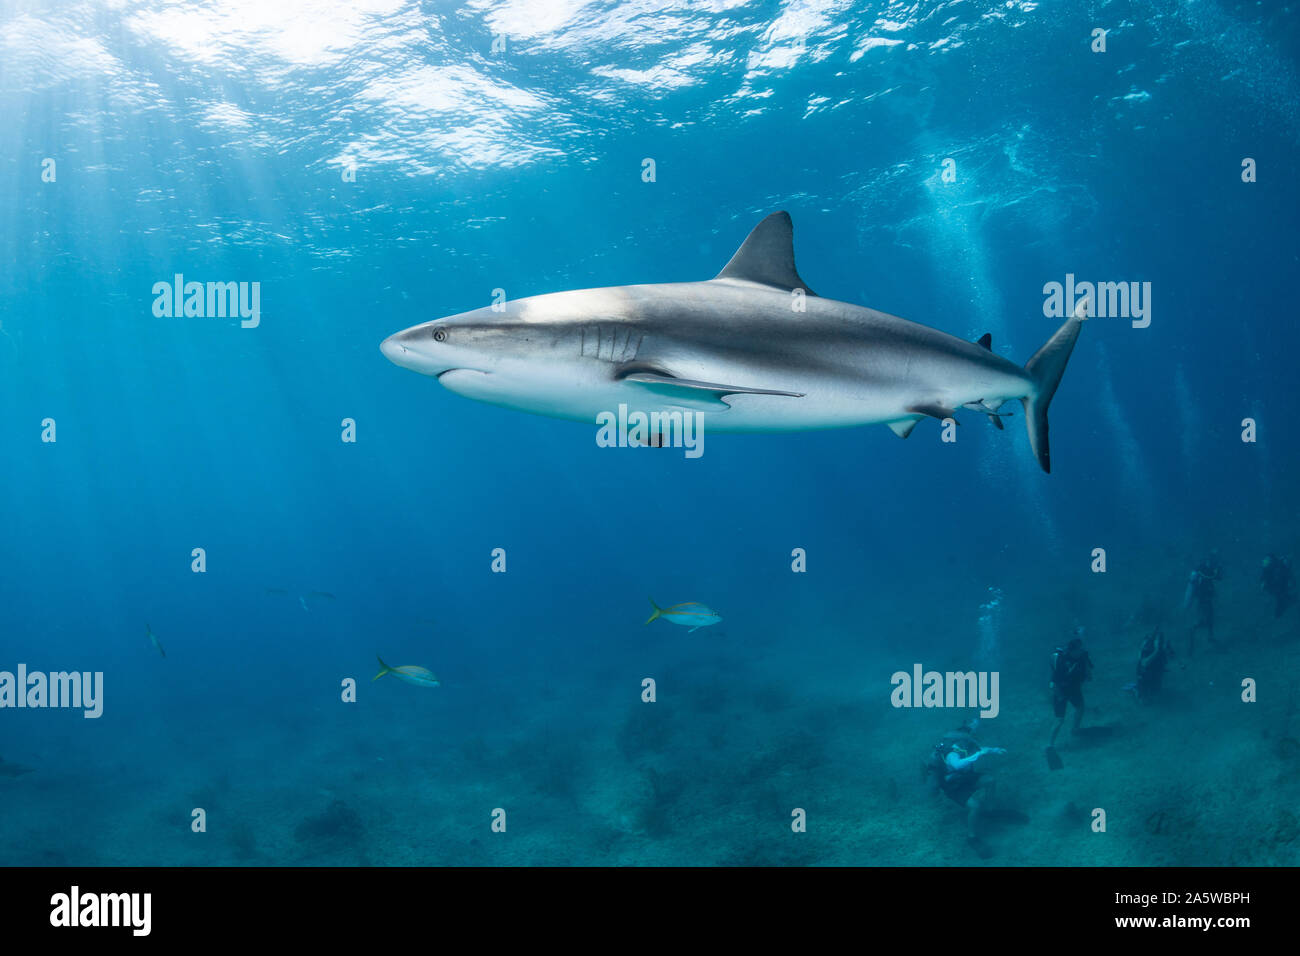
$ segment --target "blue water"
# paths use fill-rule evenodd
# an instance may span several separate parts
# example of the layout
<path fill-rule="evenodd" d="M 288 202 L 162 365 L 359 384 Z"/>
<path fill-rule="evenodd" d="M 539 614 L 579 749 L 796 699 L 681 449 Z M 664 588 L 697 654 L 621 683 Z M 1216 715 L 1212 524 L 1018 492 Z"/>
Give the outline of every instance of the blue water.
<path fill-rule="evenodd" d="M 1294 295 L 1300 191 L 1291 163 L 1300 143 L 1296 20 L 1281 3 L 844 3 L 349 2 L 0 3 L 0 669 L 103 672 L 103 711 L 0 709 L 0 759 L 31 772 L 0 774 L 0 862 L 11 864 L 974 864 L 963 808 L 921 789 L 917 771 L 937 737 L 970 713 L 890 707 L 894 671 L 998 668 L 1002 707 L 979 736 L 1009 751 L 995 767 L 1001 791 L 1027 819 L 987 830 L 994 864 L 1300 863 L 1296 610 L 1275 619 L 1256 581 L 1264 554 L 1295 552 Z M 490 304 L 493 295 L 712 278 L 765 214 L 791 213 L 799 272 L 819 294 L 897 314 L 972 340 L 990 331 L 995 352 L 1022 365 L 1059 325 L 1042 314 L 1046 282 L 1151 282 L 1150 326 L 1100 316 L 1087 323 L 1052 406 L 1052 475 L 1033 462 L 1018 405 L 1001 433 L 966 411 L 954 445 L 928 420 L 904 443 L 882 426 L 788 434 L 707 436 L 705 454 L 597 447 L 594 427 L 473 403 L 385 360 L 377 345 L 399 328 Z M 1087 718 L 1113 731 L 1101 742 L 1062 737 L 1063 771 L 1046 769 L 1048 656 L 1080 625 L 1096 665 Z M 190 280 L 260 283 L 260 320 L 154 316 L 154 283 Z M 1185 655 L 1187 572 L 1214 547 L 1222 552 L 1217 647 Z M 1178 651 L 1161 698 L 1142 707 L 1126 693 L 1143 635 L 1162 623 Z M 724 620 L 694 633 L 648 617 L 649 602 L 703 601 Z M 376 656 L 435 670 L 438 689 L 372 680 Z"/>

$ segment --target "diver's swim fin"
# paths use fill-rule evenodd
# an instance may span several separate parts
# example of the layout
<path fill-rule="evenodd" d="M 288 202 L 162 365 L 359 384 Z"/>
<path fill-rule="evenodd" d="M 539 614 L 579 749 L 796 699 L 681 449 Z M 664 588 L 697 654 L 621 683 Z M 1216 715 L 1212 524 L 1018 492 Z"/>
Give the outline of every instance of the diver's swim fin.
<path fill-rule="evenodd" d="M 1062 759 L 1054 746 L 1050 746 L 1045 749 L 1045 753 L 1049 769 L 1054 770 L 1058 770 L 1063 769 L 1064 764 Z"/>

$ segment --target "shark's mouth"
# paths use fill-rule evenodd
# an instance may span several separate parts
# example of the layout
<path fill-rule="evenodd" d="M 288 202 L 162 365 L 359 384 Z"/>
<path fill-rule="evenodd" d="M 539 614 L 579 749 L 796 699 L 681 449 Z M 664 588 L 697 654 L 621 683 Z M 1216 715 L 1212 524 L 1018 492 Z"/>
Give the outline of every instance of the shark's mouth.
<path fill-rule="evenodd" d="M 475 383 L 481 382 L 488 377 L 490 373 L 475 369 L 462 367 L 456 367 L 439 372 L 435 377 L 440 384 L 452 391 L 459 391 L 468 386 L 472 387 Z"/>

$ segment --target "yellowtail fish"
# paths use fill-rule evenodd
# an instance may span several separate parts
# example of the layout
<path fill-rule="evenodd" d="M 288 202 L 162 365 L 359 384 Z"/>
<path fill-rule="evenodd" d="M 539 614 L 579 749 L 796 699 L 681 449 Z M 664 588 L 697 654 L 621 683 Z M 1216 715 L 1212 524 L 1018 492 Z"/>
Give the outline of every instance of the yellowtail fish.
<path fill-rule="evenodd" d="M 416 665 L 406 665 L 395 667 L 388 666 L 376 655 L 382 670 L 372 678 L 372 682 L 388 674 L 392 674 L 397 679 L 416 686 L 435 687 L 440 686 L 440 682 L 433 672 L 424 667 Z"/>
<path fill-rule="evenodd" d="M 155 648 L 163 658 L 166 658 L 166 654 L 162 646 L 157 637 L 156 637 L 147 623 L 146 625 L 147 634 Z"/>
<path fill-rule="evenodd" d="M 660 608 L 651 597 L 650 602 L 655 609 L 653 615 L 645 622 L 646 626 L 661 617 L 675 624 L 691 627 L 691 633 L 698 628 L 718 623 L 722 620 L 721 616 L 701 603 L 695 602 L 686 602 L 666 608 Z"/>

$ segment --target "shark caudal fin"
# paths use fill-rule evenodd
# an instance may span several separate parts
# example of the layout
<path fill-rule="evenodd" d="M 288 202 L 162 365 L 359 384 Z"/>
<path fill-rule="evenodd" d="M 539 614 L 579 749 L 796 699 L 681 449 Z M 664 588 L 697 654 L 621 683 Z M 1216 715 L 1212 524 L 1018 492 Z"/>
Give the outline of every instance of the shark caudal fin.
<path fill-rule="evenodd" d="M 1074 313 L 1036 353 L 1024 367 L 1034 382 L 1034 390 L 1022 399 L 1031 449 L 1044 472 L 1050 473 L 1050 448 L 1048 434 L 1048 407 L 1056 391 L 1084 321 L 1088 318 L 1090 299 L 1086 298 L 1078 303 Z"/>
<path fill-rule="evenodd" d="M 650 602 L 655 612 L 644 622 L 647 625 L 658 619 L 663 612 L 663 609 L 658 606 L 653 600 L 653 598 L 649 598 Z"/>

